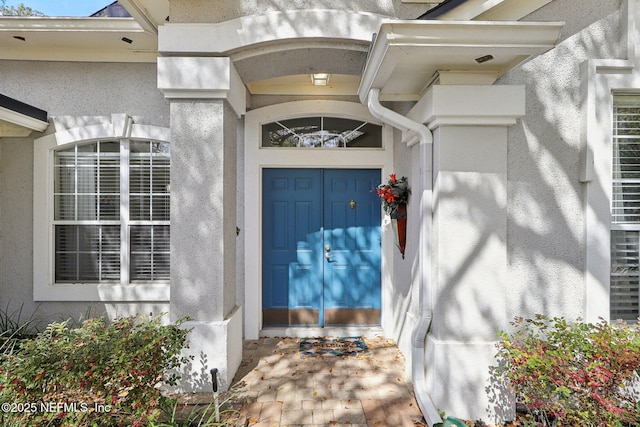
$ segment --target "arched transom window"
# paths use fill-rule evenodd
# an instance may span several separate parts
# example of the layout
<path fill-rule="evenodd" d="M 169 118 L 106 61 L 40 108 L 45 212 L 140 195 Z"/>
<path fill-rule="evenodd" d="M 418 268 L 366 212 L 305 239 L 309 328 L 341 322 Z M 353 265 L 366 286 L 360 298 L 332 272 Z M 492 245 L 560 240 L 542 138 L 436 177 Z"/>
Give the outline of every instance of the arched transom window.
<path fill-rule="evenodd" d="M 365 121 L 325 116 L 297 118 L 276 121 L 262 126 L 262 148 L 382 148 L 382 127 Z"/>

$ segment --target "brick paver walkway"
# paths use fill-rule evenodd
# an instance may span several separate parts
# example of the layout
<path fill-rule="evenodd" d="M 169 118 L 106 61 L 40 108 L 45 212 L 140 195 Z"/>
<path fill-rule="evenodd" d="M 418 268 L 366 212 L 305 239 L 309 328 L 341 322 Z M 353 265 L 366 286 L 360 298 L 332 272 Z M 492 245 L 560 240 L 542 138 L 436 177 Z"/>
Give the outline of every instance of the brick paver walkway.
<path fill-rule="evenodd" d="M 299 340 L 295 338 L 264 338 L 259 340 L 245 341 L 242 364 L 236 377 L 232 388 L 243 396 L 245 404 L 240 411 L 245 426 L 262 427 L 344 426 L 355 427 L 406 427 L 422 426 L 422 416 L 414 398 L 411 383 L 404 373 L 404 357 L 392 341 L 381 338 L 365 339 L 371 354 L 354 357 L 301 357 L 299 350 Z"/>

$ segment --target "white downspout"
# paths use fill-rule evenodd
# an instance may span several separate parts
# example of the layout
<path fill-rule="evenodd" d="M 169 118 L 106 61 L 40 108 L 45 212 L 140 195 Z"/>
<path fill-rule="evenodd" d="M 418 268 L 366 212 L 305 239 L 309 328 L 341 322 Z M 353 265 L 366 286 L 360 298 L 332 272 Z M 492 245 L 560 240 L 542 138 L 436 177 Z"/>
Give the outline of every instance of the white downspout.
<path fill-rule="evenodd" d="M 382 106 L 379 101 L 379 89 L 373 88 L 368 93 L 368 108 L 372 115 L 383 122 L 403 131 L 411 131 L 418 135 L 421 166 L 420 176 L 421 180 L 420 216 L 419 251 L 419 318 L 412 335 L 412 379 L 417 402 L 427 422 L 430 427 L 443 422 L 427 391 L 425 363 L 425 342 L 432 319 L 433 303 L 431 295 L 430 282 L 432 207 L 432 170 L 426 170 L 427 162 L 431 161 L 429 154 L 432 149 L 433 137 L 429 129 L 423 125 Z"/>

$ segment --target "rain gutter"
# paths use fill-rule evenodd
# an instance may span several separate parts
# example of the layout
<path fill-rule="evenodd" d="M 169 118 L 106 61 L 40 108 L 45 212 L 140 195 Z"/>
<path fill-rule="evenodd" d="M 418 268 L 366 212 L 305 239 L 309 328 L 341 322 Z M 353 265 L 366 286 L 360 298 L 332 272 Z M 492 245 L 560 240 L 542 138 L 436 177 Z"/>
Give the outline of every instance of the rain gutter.
<path fill-rule="evenodd" d="M 45 131 L 49 125 L 48 120 L 48 113 L 45 111 L 4 95 L 0 93 L 0 121 L 4 121 L 24 128 L 41 132 Z M 1 132 L 0 137 L 2 137 Z"/>
<path fill-rule="evenodd" d="M 372 115 L 381 121 L 405 132 L 414 133 L 418 138 L 421 165 L 420 176 L 420 187 L 421 193 L 419 215 L 420 228 L 419 239 L 419 315 L 417 323 L 412 335 L 412 378 L 416 399 L 425 419 L 430 427 L 443 422 L 429 395 L 427 390 L 425 362 L 425 343 L 432 319 L 433 307 L 433 301 L 431 297 L 430 276 L 431 247 L 430 240 L 432 225 L 432 175 L 431 168 L 425 168 L 431 160 L 433 137 L 429 129 L 424 125 L 399 114 L 381 105 L 379 101 L 380 88 L 371 88 L 367 98 L 367 106 Z"/>

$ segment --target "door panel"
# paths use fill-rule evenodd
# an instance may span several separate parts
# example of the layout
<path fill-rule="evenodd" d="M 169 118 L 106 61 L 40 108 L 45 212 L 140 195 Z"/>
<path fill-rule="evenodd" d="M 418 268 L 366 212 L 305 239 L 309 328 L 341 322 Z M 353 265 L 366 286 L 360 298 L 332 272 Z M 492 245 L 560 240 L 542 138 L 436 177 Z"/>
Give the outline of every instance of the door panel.
<path fill-rule="evenodd" d="M 312 169 L 265 169 L 263 173 L 263 249 L 262 253 L 263 291 L 263 315 L 265 324 L 288 325 L 319 325 L 322 306 L 321 198 L 322 170 Z"/>
<path fill-rule="evenodd" d="M 380 324 L 380 203 L 374 190 L 380 181 L 380 170 L 267 169 L 263 170 L 263 324 L 268 325 L 311 325 Z"/>
<path fill-rule="evenodd" d="M 380 261 L 381 251 L 380 230 L 381 210 L 377 195 L 373 190 L 380 182 L 380 170 L 324 170 L 324 215 L 323 219 L 325 252 L 331 257 L 325 258 L 324 287 L 325 325 L 349 324 L 379 324 L 380 312 Z"/>

